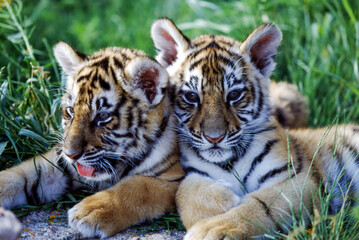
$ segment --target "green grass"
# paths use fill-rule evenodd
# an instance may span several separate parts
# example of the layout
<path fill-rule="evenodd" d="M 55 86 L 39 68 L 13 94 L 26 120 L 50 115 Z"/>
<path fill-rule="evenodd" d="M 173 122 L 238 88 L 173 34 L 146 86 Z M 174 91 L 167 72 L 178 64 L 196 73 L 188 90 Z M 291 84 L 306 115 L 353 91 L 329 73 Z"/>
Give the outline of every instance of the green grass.
<path fill-rule="evenodd" d="M 189 0 L 153 1 L 147 0 L 125 1 L 110 0 L 104 1 L 38 0 L 12 1 L 6 6 L 4 0 L 0 0 L 0 70 L 0 169 L 5 169 L 27 158 L 50 149 L 60 139 L 60 98 L 62 93 L 60 73 L 52 55 L 52 47 L 57 41 L 64 40 L 79 50 L 88 53 L 107 46 L 118 46 L 142 49 L 153 57 L 155 52 L 150 35 L 151 24 L 157 17 L 166 16 L 172 18 L 189 38 L 205 33 L 224 34 L 241 41 L 259 24 L 270 21 L 278 25 L 283 32 L 283 41 L 277 57 L 277 67 L 273 77 L 277 81 L 283 80 L 297 84 L 301 92 L 307 97 L 310 108 L 310 126 L 314 127 L 328 125 L 337 117 L 343 122 L 359 122 L 359 2 L 355 0 L 277 0 L 207 1 Z M 332 220 L 323 209 L 318 209 L 319 217 L 313 217 L 312 223 L 315 228 L 320 228 L 317 232 L 331 239 L 337 239 L 339 233 L 346 238 L 357 236 L 359 209 L 349 210 L 345 209 Z M 297 239 L 315 239 L 305 232 L 305 228 L 299 220 L 296 229 L 298 233 Z M 349 230 L 339 231 L 341 226 L 349 226 Z"/>

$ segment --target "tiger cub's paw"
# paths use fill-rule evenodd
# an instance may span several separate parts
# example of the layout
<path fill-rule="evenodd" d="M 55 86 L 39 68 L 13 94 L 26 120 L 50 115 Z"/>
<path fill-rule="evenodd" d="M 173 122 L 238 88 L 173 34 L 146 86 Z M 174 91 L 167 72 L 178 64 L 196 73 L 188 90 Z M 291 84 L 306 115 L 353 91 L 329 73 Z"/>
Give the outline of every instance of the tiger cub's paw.
<path fill-rule="evenodd" d="M 111 203 L 111 194 L 105 191 L 103 191 L 88 197 L 83 200 L 68 211 L 68 219 L 70 227 L 75 230 L 79 232 L 86 237 L 98 237 L 105 238 L 113 235 L 117 233 L 116 223 L 117 213 L 114 209 L 114 207 Z"/>
<path fill-rule="evenodd" d="M 21 224 L 14 214 L 10 211 L 8 211 L 0 207 L 0 223 L 1 221 L 0 228 L 0 239 L 16 240 L 20 237 L 22 228 Z"/>
<path fill-rule="evenodd" d="M 193 226 L 189 229 L 184 238 L 184 240 L 216 240 L 221 239 L 225 240 L 236 239 L 245 239 L 244 231 L 242 231 L 239 223 L 232 218 L 226 218 L 224 214 L 202 220 L 198 222 Z"/>

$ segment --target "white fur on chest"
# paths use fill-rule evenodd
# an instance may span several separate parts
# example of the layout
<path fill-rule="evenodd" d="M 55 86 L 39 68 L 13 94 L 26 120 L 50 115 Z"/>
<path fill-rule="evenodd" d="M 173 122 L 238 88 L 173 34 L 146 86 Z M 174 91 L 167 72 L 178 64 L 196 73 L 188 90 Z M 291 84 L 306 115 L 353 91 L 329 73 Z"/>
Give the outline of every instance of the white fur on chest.
<path fill-rule="evenodd" d="M 218 180 L 228 187 L 236 194 L 241 197 L 248 193 L 256 190 L 260 187 L 266 187 L 284 179 L 283 173 L 271 178 L 262 185 L 258 182 L 262 177 L 272 169 L 283 167 L 285 164 L 283 157 L 276 156 L 274 151 L 270 151 L 258 162 L 252 166 L 254 159 L 259 156 L 265 147 L 266 143 L 263 139 L 260 140 L 255 140 L 245 155 L 234 163 L 232 170 L 224 169 L 212 163 L 206 161 L 198 157 L 195 152 L 185 145 L 180 146 L 182 154 L 187 161 L 180 160 L 182 164 L 185 168 L 191 167 L 208 174 L 211 179 Z"/>

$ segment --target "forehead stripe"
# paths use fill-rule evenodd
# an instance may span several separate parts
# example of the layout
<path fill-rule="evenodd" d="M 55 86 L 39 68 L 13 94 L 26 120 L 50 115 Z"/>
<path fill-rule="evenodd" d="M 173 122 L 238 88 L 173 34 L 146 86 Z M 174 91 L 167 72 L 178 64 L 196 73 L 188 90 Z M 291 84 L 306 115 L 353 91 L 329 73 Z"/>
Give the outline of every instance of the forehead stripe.
<path fill-rule="evenodd" d="M 100 75 L 98 78 L 98 79 L 101 87 L 106 90 L 110 90 L 110 84 L 104 80 Z"/>
<path fill-rule="evenodd" d="M 79 83 L 83 80 L 85 80 L 89 78 L 90 78 L 91 75 L 89 74 L 81 76 L 77 79 L 77 83 Z"/>
<path fill-rule="evenodd" d="M 123 69 L 123 64 L 120 62 L 122 61 L 120 61 L 115 57 L 114 56 L 113 61 L 115 66 L 120 69 Z"/>
<path fill-rule="evenodd" d="M 118 80 L 116 76 L 115 72 L 112 66 L 110 66 L 110 72 L 112 76 L 113 80 L 114 81 L 117 86 L 118 84 Z"/>
<path fill-rule="evenodd" d="M 106 71 L 108 70 L 109 61 L 108 57 L 106 57 L 92 64 L 91 67 L 95 67 L 94 66 L 100 67 Z"/>

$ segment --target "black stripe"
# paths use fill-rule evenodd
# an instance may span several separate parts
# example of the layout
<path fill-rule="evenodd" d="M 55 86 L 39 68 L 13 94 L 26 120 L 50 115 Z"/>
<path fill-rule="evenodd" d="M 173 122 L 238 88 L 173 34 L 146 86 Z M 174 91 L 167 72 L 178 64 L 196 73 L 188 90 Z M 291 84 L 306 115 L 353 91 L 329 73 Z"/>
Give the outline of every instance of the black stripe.
<path fill-rule="evenodd" d="M 195 90 L 197 89 L 196 85 L 197 87 L 198 83 L 199 80 L 197 76 L 191 76 L 190 79 L 190 87 L 191 89 Z"/>
<path fill-rule="evenodd" d="M 117 86 L 118 84 L 118 80 L 116 76 L 115 72 L 112 66 L 110 66 L 110 70 L 113 80 L 114 81 Z"/>
<path fill-rule="evenodd" d="M 259 82 L 259 81 L 261 81 L 256 78 L 258 86 L 258 90 L 259 96 L 258 105 L 256 110 L 257 110 L 253 118 L 253 119 L 257 119 L 259 117 L 263 107 L 263 94 L 261 90 L 261 86 Z"/>
<path fill-rule="evenodd" d="M 77 83 L 79 83 L 84 80 L 86 80 L 90 78 L 91 74 L 86 75 L 81 76 L 77 79 Z"/>
<path fill-rule="evenodd" d="M 112 104 L 108 103 L 108 101 L 106 97 L 102 97 L 102 98 L 96 100 L 96 108 L 98 111 L 101 107 L 110 108 L 113 106 Z M 100 102 L 102 99 L 102 104 L 100 104 Z"/>
<path fill-rule="evenodd" d="M 171 162 L 169 162 L 168 158 L 174 155 L 176 155 L 178 154 L 175 148 L 174 151 L 171 152 L 165 156 L 163 156 L 162 160 L 150 168 L 140 173 L 142 175 L 149 175 L 149 174 L 153 177 L 155 177 L 159 176 L 164 173 L 168 170 L 174 165 L 177 164 L 177 161 Z M 160 169 L 160 171 L 156 172 L 153 170 L 157 170 L 155 169 Z M 167 167 L 166 165 L 167 163 Z M 169 163 L 171 164 L 168 164 Z"/>
<path fill-rule="evenodd" d="M 37 167 L 37 178 L 36 182 L 31 185 L 30 191 L 26 190 L 30 187 L 27 186 L 29 182 L 28 183 L 26 175 L 24 178 L 25 183 L 24 190 L 26 196 L 27 202 L 30 205 L 36 205 L 40 204 L 40 200 L 38 194 L 37 195 L 37 190 L 39 186 L 41 177 L 41 167 L 39 164 Z"/>
<path fill-rule="evenodd" d="M 256 166 L 260 163 L 261 163 L 263 159 L 271 150 L 271 149 L 276 142 L 277 144 L 278 140 L 276 139 L 272 140 L 268 140 L 266 144 L 263 151 L 256 157 L 254 159 L 252 162 L 251 166 L 248 172 L 245 176 L 243 180 L 244 185 L 245 184 Z"/>
<path fill-rule="evenodd" d="M 102 136 L 101 138 L 102 142 L 108 145 L 118 146 L 119 144 L 119 143 L 113 140 L 109 137 L 105 136 Z"/>
<path fill-rule="evenodd" d="M 250 132 L 250 134 L 257 134 L 269 131 L 275 130 L 277 127 L 275 126 L 271 126 L 267 127 L 255 132 Z"/>
<path fill-rule="evenodd" d="M 105 81 L 100 75 L 98 78 L 100 85 L 103 89 L 108 90 L 106 91 L 110 90 L 110 84 Z"/>
<path fill-rule="evenodd" d="M 28 182 L 27 180 L 27 176 L 24 176 L 24 185 L 23 190 L 25 194 L 26 198 L 27 204 L 32 205 L 34 205 L 34 202 L 33 204 L 32 199 L 29 194 L 27 190 L 27 186 Z"/>
<path fill-rule="evenodd" d="M 131 170 L 137 167 L 138 167 L 138 165 L 145 159 L 139 158 L 134 158 L 128 159 L 130 158 L 124 158 L 125 161 L 130 163 L 131 164 L 127 164 L 124 171 L 121 176 L 121 178 L 126 177 Z"/>
<path fill-rule="evenodd" d="M 235 155 L 233 157 L 225 161 L 226 162 L 214 163 L 214 164 L 218 166 L 224 170 L 231 171 L 233 169 L 233 165 L 237 162 L 239 158 Z"/>
<path fill-rule="evenodd" d="M 143 126 L 144 123 L 142 117 L 143 113 L 141 109 L 138 109 L 138 128 L 144 127 Z"/>
<path fill-rule="evenodd" d="M 208 174 L 208 173 L 202 171 L 192 167 L 184 167 L 184 170 L 186 174 L 187 175 L 191 173 L 196 173 L 201 175 L 204 176 L 210 177 Z"/>
<path fill-rule="evenodd" d="M 129 132 L 125 134 L 120 134 L 113 132 L 111 132 L 115 137 L 120 138 L 129 138 L 133 137 L 133 133 Z"/>
<path fill-rule="evenodd" d="M 114 56 L 113 60 L 116 67 L 122 70 L 123 69 L 123 65 L 120 60 L 119 60 L 115 57 Z"/>
<path fill-rule="evenodd" d="M 249 121 L 249 120 L 239 115 L 236 116 L 241 120 L 241 121 L 245 123 Z"/>
<path fill-rule="evenodd" d="M 133 114 L 132 110 L 134 109 L 133 106 L 133 105 L 127 109 L 130 111 L 128 112 L 126 122 L 127 120 L 128 126 L 127 128 L 130 129 L 133 125 Z"/>
<path fill-rule="evenodd" d="M 108 57 L 106 57 L 102 59 L 101 60 L 96 62 L 91 65 L 91 67 L 97 66 L 95 67 L 100 67 L 107 72 L 108 70 L 109 61 Z"/>
<path fill-rule="evenodd" d="M 118 119 L 118 123 L 113 126 L 113 129 L 116 129 L 120 128 L 121 122 L 120 116 L 121 118 L 120 108 L 127 102 L 127 98 L 124 96 L 119 96 L 121 97 L 119 101 L 117 103 L 115 108 L 113 112 L 113 115 L 117 117 Z"/>
<path fill-rule="evenodd" d="M 283 172 L 287 170 L 288 170 L 288 166 L 286 163 L 284 166 L 277 168 L 274 169 L 270 171 L 260 178 L 258 182 L 260 183 L 258 184 L 261 184 L 268 180 L 270 178 L 274 177 L 274 176 Z"/>
<path fill-rule="evenodd" d="M 299 143 L 296 138 L 291 138 L 291 139 L 293 143 L 294 152 L 296 156 L 296 161 L 294 161 L 299 163 L 295 169 L 295 173 L 293 173 L 291 177 L 292 177 L 296 174 L 300 174 L 303 169 L 303 165 L 304 159 L 302 153 L 303 152 L 301 148 Z"/>
<path fill-rule="evenodd" d="M 256 197 L 254 197 L 252 198 L 256 200 L 263 206 L 266 216 L 267 214 L 275 225 L 276 229 L 283 233 L 287 232 L 282 228 L 278 222 L 276 222 L 272 214 L 270 209 L 267 204 L 263 201 Z"/>
<path fill-rule="evenodd" d="M 143 135 L 144 139 L 145 139 L 148 146 L 144 154 L 134 158 L 128 159 L 128 161 L 133 163 L 134 164 L 127 165 L 122 176 L 121 177 L 127 176 L 130 171 L 134 168 L 139 166 L 140 163 L 144 162 L 146 158 L 150 155 L 154 148 L 154 143 L 160 139 L 164 131 L 166 130 L 169 118 L 169 116 L 163 118 L 159 128 L 155 134 L 156 139 L 152 139 L 149 137 L 145 135 Z M 126 152 L 129 147 L 133 147 L 135 143 L 133 143 L 128 145 L 124 152 Z"/>
<path fill-rule="evenodd" d="M 74 50 L 79 57 L 83 60 L 88 60 L 89 59 L 88 56 L 81 52 L 76 50 Z"/>
<path fill-rule="evenodd" d="M 204 62 L 205 59 L 201 59 L 194 62 L 194 63 L 190 65 L 189 71 L 191 71 L 199 65 L 200 63 Z"/>
<path fill-rule="evenodd" d="M 237 143 L 241 146 L 237 146 L 240 148 L 241 152 L 237 152 L 240 150 L 236 148 L 233 148 L 233 149 L 236 153 L 237 158 L 238 160 L 244 156 L 247 152 L 248 149 L 250 149 L 250 147 L 253 141 L 254 137 L 254 135 L 246 136 L 241 135 L 240 138 L 237 139 Z"/>
<path fill-rule="evenodd" d="M 158 138 L 160 138 L 165 130 L 166 130 L 168 124 L 169 118 L 169 116 L 167 116 L 163 118 L 161 123 L 160 126 L 159 130 L 156 132 L 155 136 Z"/>
<path fill-rule="evenodd" d="M 223 62 L 226 66 L 228 66 L 233 69 L 234 69 L 234 63 L 229 59 L 221 55 L 220 56 L 219 54 L 218 59 Z"/>
<path fill-rule="evenodd" d="M 127 99 L 125 96 L 121 96 L 121 98 L 118 102 L 115 109 L 117 112 L 119 109 L 120 108 L 126 103 Z"/>
<path fill-rule="evenodd" d="M 92 72 L 90 82 L 91 80 L 91 86 L 92 88 L 96 88 L 95 84 L 98 80 L 98 69 L 96 69 L 96 70 Z"/>

